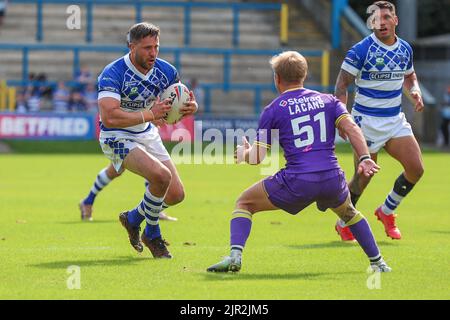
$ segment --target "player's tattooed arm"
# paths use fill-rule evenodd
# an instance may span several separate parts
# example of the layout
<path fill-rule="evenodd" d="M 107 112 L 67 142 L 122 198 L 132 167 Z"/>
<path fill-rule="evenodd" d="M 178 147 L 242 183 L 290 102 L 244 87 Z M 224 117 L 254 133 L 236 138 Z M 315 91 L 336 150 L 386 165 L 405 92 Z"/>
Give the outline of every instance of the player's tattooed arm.
<path fill-rule="evenodd" d="M 348 96 L 348 88 L 355 80 L 355 76 L 354 76 L 348 72 L 342 69 L 341 69 L 336 81 L 335 90 L 335 95 L 339 100 L 345 104 L 347 104 Z"/>

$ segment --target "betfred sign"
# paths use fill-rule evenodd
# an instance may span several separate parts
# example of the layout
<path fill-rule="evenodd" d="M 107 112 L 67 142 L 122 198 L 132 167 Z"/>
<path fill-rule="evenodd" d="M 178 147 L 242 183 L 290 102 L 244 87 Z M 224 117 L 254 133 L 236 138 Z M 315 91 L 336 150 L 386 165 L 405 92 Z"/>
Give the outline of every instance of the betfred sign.
<path fill-rule="evenodd" d="M 28 139 L 51 140 L 87 140 L 96 139 L 96 115 L 86 114 L 72 114 L 68 115 L 46 114 L 42 115 L 38 114 L 23 115 L 9 114 L 0 114 L 0 139 Z"/>
<path fill-rule="evenodd" d="M 59 114 L 13 114 L 5 113 L 0 115 L 0 139 L 20 139 L 43 140 L 97 140 L 99 133 L 98 115 L 94 114 L 81 113 Z M 160 135 L 163 141 L 178 141 L 182 140 L 186 142 L 193 141 L 194 135 L 194 118 L 190 116 L 173 125 L 165 125 L 159 129 Z"/>

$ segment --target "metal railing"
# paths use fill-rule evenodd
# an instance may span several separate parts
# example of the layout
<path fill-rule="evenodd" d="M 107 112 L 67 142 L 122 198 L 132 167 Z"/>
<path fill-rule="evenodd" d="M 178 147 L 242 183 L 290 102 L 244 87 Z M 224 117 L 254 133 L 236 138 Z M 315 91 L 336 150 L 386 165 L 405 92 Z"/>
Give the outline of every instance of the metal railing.
<path fill-rule="evenodd" d="M 233 18 L 233 28 L 232 45 L 238 48 L 240 40 L 239 21 L 240 12 L 244 10 L 275 10 L 280 12 L 280 43 L 285 44 L 288 42 L 288 8 L 287 4 L 273 3 L 233 3 L 225 2 L 221 3 L 215 2 L 207 2 L 147 1 L 131 0 L 127 1 L 119 0 L 79 0 L 75 1 L 71 0 L 11 0 L 11 3 L 36 4 L 37 8 L 36 27 L 36 40 L 39 42 L 43 41 L 44 36 L 43 31 L 43 17 L 44 5 L 51 4 L 84 5 L 86 8 L 86 35 L 85 41 L 89 43 L 92 42 L 93 27 L 94 23 L 93 10 L 94 6 L 134 6 L 135 14 L 135 23 L 142 22 L 142 12 L 144 7 L 183 8 L 184 14 L 184 45 L 188 47 L 191 43 L 191 26 L 192 22 L 191 15 L 192 9 L 228 9 L 232 10 Z"/>
<path fill-rule="evenodd" d="M 254 91 L 255 96 L 254 101 L 254 109 L 257 114 L 261 106 L 262 96 L 262 92 L 268 90 L 275 91 L 274 87 L 272 83 L 266 84 L 242 83 L 233 83 L 231 79 L 232 65 L 232 58 L 242 56 L 265 56 L 270 57 L 279 53 L 285 49 L 272 50 L 246 49 L 208 48 L 176 47 L 164 47 L 160 49 L 160 53 L 165 54 L 173 54 L 172 62 L 180 73 L 182 69 L 181 58 L 183 54 L 193 54 L 222 55 L 223 59 L 223 78 L 221 83 L 205 83 L 201 85 L 205 92 L 205 112 L 211 112 L 211 91 L 220 89 L 226 92 L 233 90 L 247 90 Z M 22 79 L 18 80 L 9 80 L 7 85 L 14 86 L 24 85 L 28 81 L 29 69 L 29 55 L 30 51 L 73 51 L 73 57 L 72 66 L 73 72 L 73 78 L 75 78 L 80 68 L 80 52 L 117 52 L 124 55 L 129 50 L 126 46 L 112 45 L 107 46 L 101 45 L 37 44 L 0 44 L 0 50 L 20 50 L 22 53 Z M 321 59 L 321 85 L 313 88 L 320 90 L 329 91 L 329 52 L 318 50 L 307 50 L 300 52 L 306 57 L 317 57 Z"/>

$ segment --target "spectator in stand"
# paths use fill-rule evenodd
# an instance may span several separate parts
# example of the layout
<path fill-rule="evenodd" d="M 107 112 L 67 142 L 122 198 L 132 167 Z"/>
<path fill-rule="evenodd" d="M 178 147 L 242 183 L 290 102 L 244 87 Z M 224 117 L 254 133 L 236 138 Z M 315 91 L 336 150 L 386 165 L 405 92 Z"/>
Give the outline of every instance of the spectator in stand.
<path fill-rule="evenodd" d="M 28 112 L 28 108 L 26 102 L 24 92 L 24 90 L 19 89 L 17 90 L 16 99 L 16 109 L 15 109 L 17 113 L 26 113 Z"/>
<path fill-rule="evenodd" d="M 40 111 L 44 111 L 48 112 L 53 110 L 52 99 L 52 91 L 53 91 L 52 87 L 47 85 L 47 75 L 44 73 L 39 73 L 36 78 L 38 82 L 36 86 L 35 87 L 36 90 L 38 90 L 38 94 L 40 98 Z"/>
<path fill-rule="evenodd" d="M 60 81 L 58 82 L 58 86 L 57 88 L 53 94 L 53 108 L 55 112 L 60 113 L 65 113 L 69 111 L 69 107 L 70 93 L 69 89 L 66 87 L 64 81 Z"/>
<path fill-rule="evenodd" d="M 97 89 L 94 83 L 89 83 L 86 88 L 87 89 L 83 92 L 83 96 L 86 104 L 87 110 L 90 113 L 98 113 L 98 94 Z"/>
<path fill-rule="evenodd" d="M 28 81 L 29 81 L 25 88 L 23 93 L 24 93 L 25 100 L 29 100 L 28 99 L 32 94 L 34 90 L 35 86 L 34 80 L 35 81 L 37 81 L 36 76 L 35 74 L 31 72 L 28 76 Z"/>
<path fill-rule="evenodd" d="M 85 99 L 84 98 L 80 91 L 76 90 L 74 91 L 73 91 L 71 95 L 70 102 L 69 110 L 72 112 L 84 112 L 87 110 L 86 105 Z"/>
<path fill-rule="evenodd" d="M 76 75 L 75 81 L 79 83 L 79 85 L 77 89 L 81 91 L 84 91 L 88 84 L 91 83 L 95 82 L 95 80 L 92 73 L 87 66 L 82 66 L 81 68 Z"/>
<path fill-rule="evenodd" d="M 41 111 L 42 101 L 42 100 L 39 89 L 38 88 L 34 88 L 31 93 L 27 94 L 25 98 L 26 98 L 28 109 L 29 112 L 37 112 Z"/>
<path fill-rule="evenodd" d="M 0 27 L 2 27 L 5 14 L 6 14 L 7 8 L 8 0 L 0 0 Z"/>
<path fill-rule="evenodd" d="M 441 125 L 441 131 L 444 138 L 444 144 L 445 148 L 450 146 L 449 141 L 449 134 L 450 114 L 450 85 L 449 85 L 446 93 L 444 96 L 444 100 L 443 107 L 441 111 L 442 124 Z"/>

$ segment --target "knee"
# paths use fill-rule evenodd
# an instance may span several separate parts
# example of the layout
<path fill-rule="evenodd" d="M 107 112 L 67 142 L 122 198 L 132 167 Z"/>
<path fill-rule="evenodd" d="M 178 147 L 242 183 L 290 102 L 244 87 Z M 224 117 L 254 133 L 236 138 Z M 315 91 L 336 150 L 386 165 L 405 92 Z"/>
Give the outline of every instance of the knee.
<path fill-rule="evenodd" d="M 411 180 L 414 180 L 409 182 L 416 183 L 421 179 L 424 174 L 424 168 L 423 164 L 420 163 L 412 168 L 407 174 L 408 177 L 411 177 Z"/>
<path fill-rule="evenodd" d="M 165 203 L 172 206 L 182 202 L 185 198 L 185 194 L 184 187 L 182 186 L 180 186 L 174 190 L 169 190 L 169 191 L 165 199 Z"/>
<path fill-rule="evenodd" d="M 172 177 L 170 170 L 165 167 L 162 167 L 150 177 L 146 179 L 153 182 L 157 185 L 164 189 L 166 189 L 169 187 Z"/>
<path fill-rule="evenodd" d="M 235 208 L 242 209 L 248 211 L 253 214 L 255 211 L 255 209 L 252 201 L 243 195 L 241 195 L 236 202 L 235 207 Z"/>

